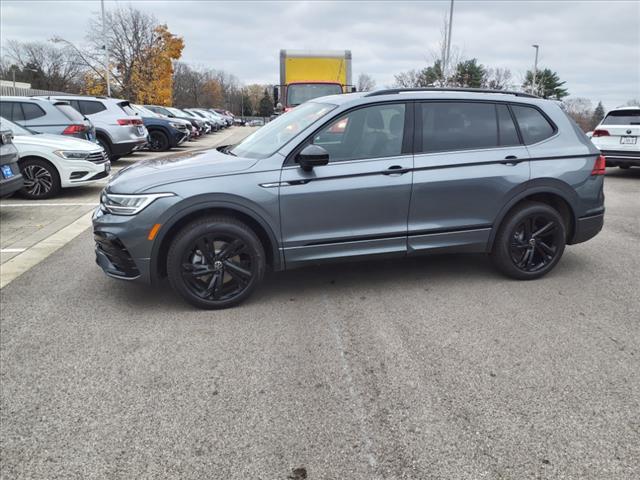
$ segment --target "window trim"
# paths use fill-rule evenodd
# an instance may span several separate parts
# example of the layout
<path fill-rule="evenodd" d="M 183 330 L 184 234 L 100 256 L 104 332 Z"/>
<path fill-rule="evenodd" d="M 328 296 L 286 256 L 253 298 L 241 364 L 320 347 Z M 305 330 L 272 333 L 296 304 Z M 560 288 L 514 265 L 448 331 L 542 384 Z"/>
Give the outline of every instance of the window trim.
<path fill-rule="evenodd" d="M 384 101 L 361 104 L 339 112 L 329 119 L 328 119 L 303 139 L 286 157 L 281 168 L 292 167 L 299 168 L 295 159 L 299 152 L 308 145 L 309 140 L 322 130 L 344 116 L 352 112 L 360 109 L 383 105 L 398 105 L 403 104 L 405 107 L 405 114 L 401 152 L 399 155 L 343 160 L 335 163 L 362 162 L 376 159 L 395 158 L 412 155 L 414 151 L 415 127 L 415 101 L 395 99 L 391 101 Z M 328 165 L 333 164 L 330 161 Z"/>

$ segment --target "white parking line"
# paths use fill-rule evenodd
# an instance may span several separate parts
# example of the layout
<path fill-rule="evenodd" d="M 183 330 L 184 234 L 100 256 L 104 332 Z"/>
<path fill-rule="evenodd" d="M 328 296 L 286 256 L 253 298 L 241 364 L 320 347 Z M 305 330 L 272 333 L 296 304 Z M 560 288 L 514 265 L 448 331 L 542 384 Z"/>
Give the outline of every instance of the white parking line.
<path fill-rule="evenodd" d="M 92 212 L 85 214 L 75 221 L 57 232 L 9 260 L 0 266 L 0 289 L 59 249 L 72 240 L 91 226 Z"/>
<path fill-rule="evenodd" d="M 0 253 L 20 253 L 25 251 L 27 249 L 25 248 L 7 248 L 5 249 L 0 249 Z"/>
<path fill-rule="evenodd" d="M 74 206 L 98 206 L 98 203 L 94 202 L 88 203 L 46 203 L 34 202 L 32 203 L 0 203 L 0 208 L 17 207 L 28 207 L 49 206 L 53 207 Z"/>

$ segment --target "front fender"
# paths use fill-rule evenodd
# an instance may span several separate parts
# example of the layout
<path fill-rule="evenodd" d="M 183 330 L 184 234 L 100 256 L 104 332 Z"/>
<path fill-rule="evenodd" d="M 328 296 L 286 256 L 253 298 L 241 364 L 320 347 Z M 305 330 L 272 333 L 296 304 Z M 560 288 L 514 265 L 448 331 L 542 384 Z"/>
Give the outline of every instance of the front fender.
<path fill-rule="evenodd" d="M 169 208 L 162 216 L 158 223 L 162 224 L 160 231 L 154 242 L 151 253 L 151 278 L 155 279 L 158 275 L 158 257 L 169 234 L 173 232 L 173 228 L 182 220 L 198 212 L 217 209 L 230 210 L 248 216 L 259 225 L 268 235 L 272 248 L 273 270 L 281 270 L 284 263 L 280 255 L 279 241 L 269 223 L 255 206 L 237 202 L 233 197 L 222 195 L 217 196 L 201 195 L 186 199 Z"/>

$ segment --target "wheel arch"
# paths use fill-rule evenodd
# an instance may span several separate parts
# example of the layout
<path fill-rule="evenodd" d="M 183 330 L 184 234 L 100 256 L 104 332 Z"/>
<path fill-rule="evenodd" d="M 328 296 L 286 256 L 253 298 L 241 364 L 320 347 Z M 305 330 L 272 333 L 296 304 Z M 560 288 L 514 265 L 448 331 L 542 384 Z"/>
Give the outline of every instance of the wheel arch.
<path fill-rule="evenodd" d="M 22 163 L 28 160 L 37 160 L 45 162 L 53 168 L 58 176 L 60 177 L 60 171 L 57 165 L 49 159 L 45 157 L 35 154 L 26 154 L 28 155 L 21 156 L 18 161 L 18 164 L 22 167 Z"/>
<path fill-rule="evenodd" d="M 160 234 L 154 243 L 151 253 L 150 266 L 150 272 L 152 281 L 166 275 L 166 258 L 171 242 L 180 229 L 189 223 L 204 216 L 217 215 L 229 216 L 241 221 L 254 231 L 262 244 L 265 251 L 267 264 L 274 270 L 281 270 L 283 265 L 280 256 L 277 239 L 268 223 L 255 212 L 244 206 L 228 202 L 211 202 L 199 203 L 183 209 L 174 214 L 169 220 L 164 223 Z"/>
<path fill-rule="evenodd" d="M 557 180 L 549 179 L 548 181 L 542 180 L 528 182 L 522 191 L 518 192 L 506 203 L 497 216 L 488 240 L 487 251 L 492 251 L 494 241 L 501 224 L 509 213 L 520 204 L 527 201 L 533 201 L 546 204 L 557 210 L 565 222 L 567 229 L 567 243 L 572 238 L 576 230 L 577 223 L 579 198 L 575 192 L 569 185 Z"/>

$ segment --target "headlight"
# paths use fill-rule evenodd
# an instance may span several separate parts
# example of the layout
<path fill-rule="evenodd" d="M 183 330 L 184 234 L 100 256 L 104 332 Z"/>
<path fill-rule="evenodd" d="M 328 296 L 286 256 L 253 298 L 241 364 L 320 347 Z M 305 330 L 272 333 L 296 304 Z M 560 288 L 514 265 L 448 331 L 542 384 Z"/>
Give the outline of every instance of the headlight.
<path fill-rule="evenodd" d="M 69 151 L 59 150 L 54 152 L 57 155 L 63 158 L 73 160 L 85 160 L 89 156 L 90 152 L 78 151 Z"/>
<path fill-rule="evenodd" d="M 175 123 L 171 122 L 170 124 L 172 127 L 176 129 L 181 129 L 179 128 L 183 127 L 183 125 L 179 123 Z"/>
<path fill-rule="evenodd" d="M 140 212 L 154 201 L 159 198 L 174 196 L 176 194 L 170 193 L 157 193 L 133 195 L 127 194 L 110 194 L 103 192 L 101 196 L 101 204 L 102 208 L 110 213 L 118 215 L 134 215 Z"/>

